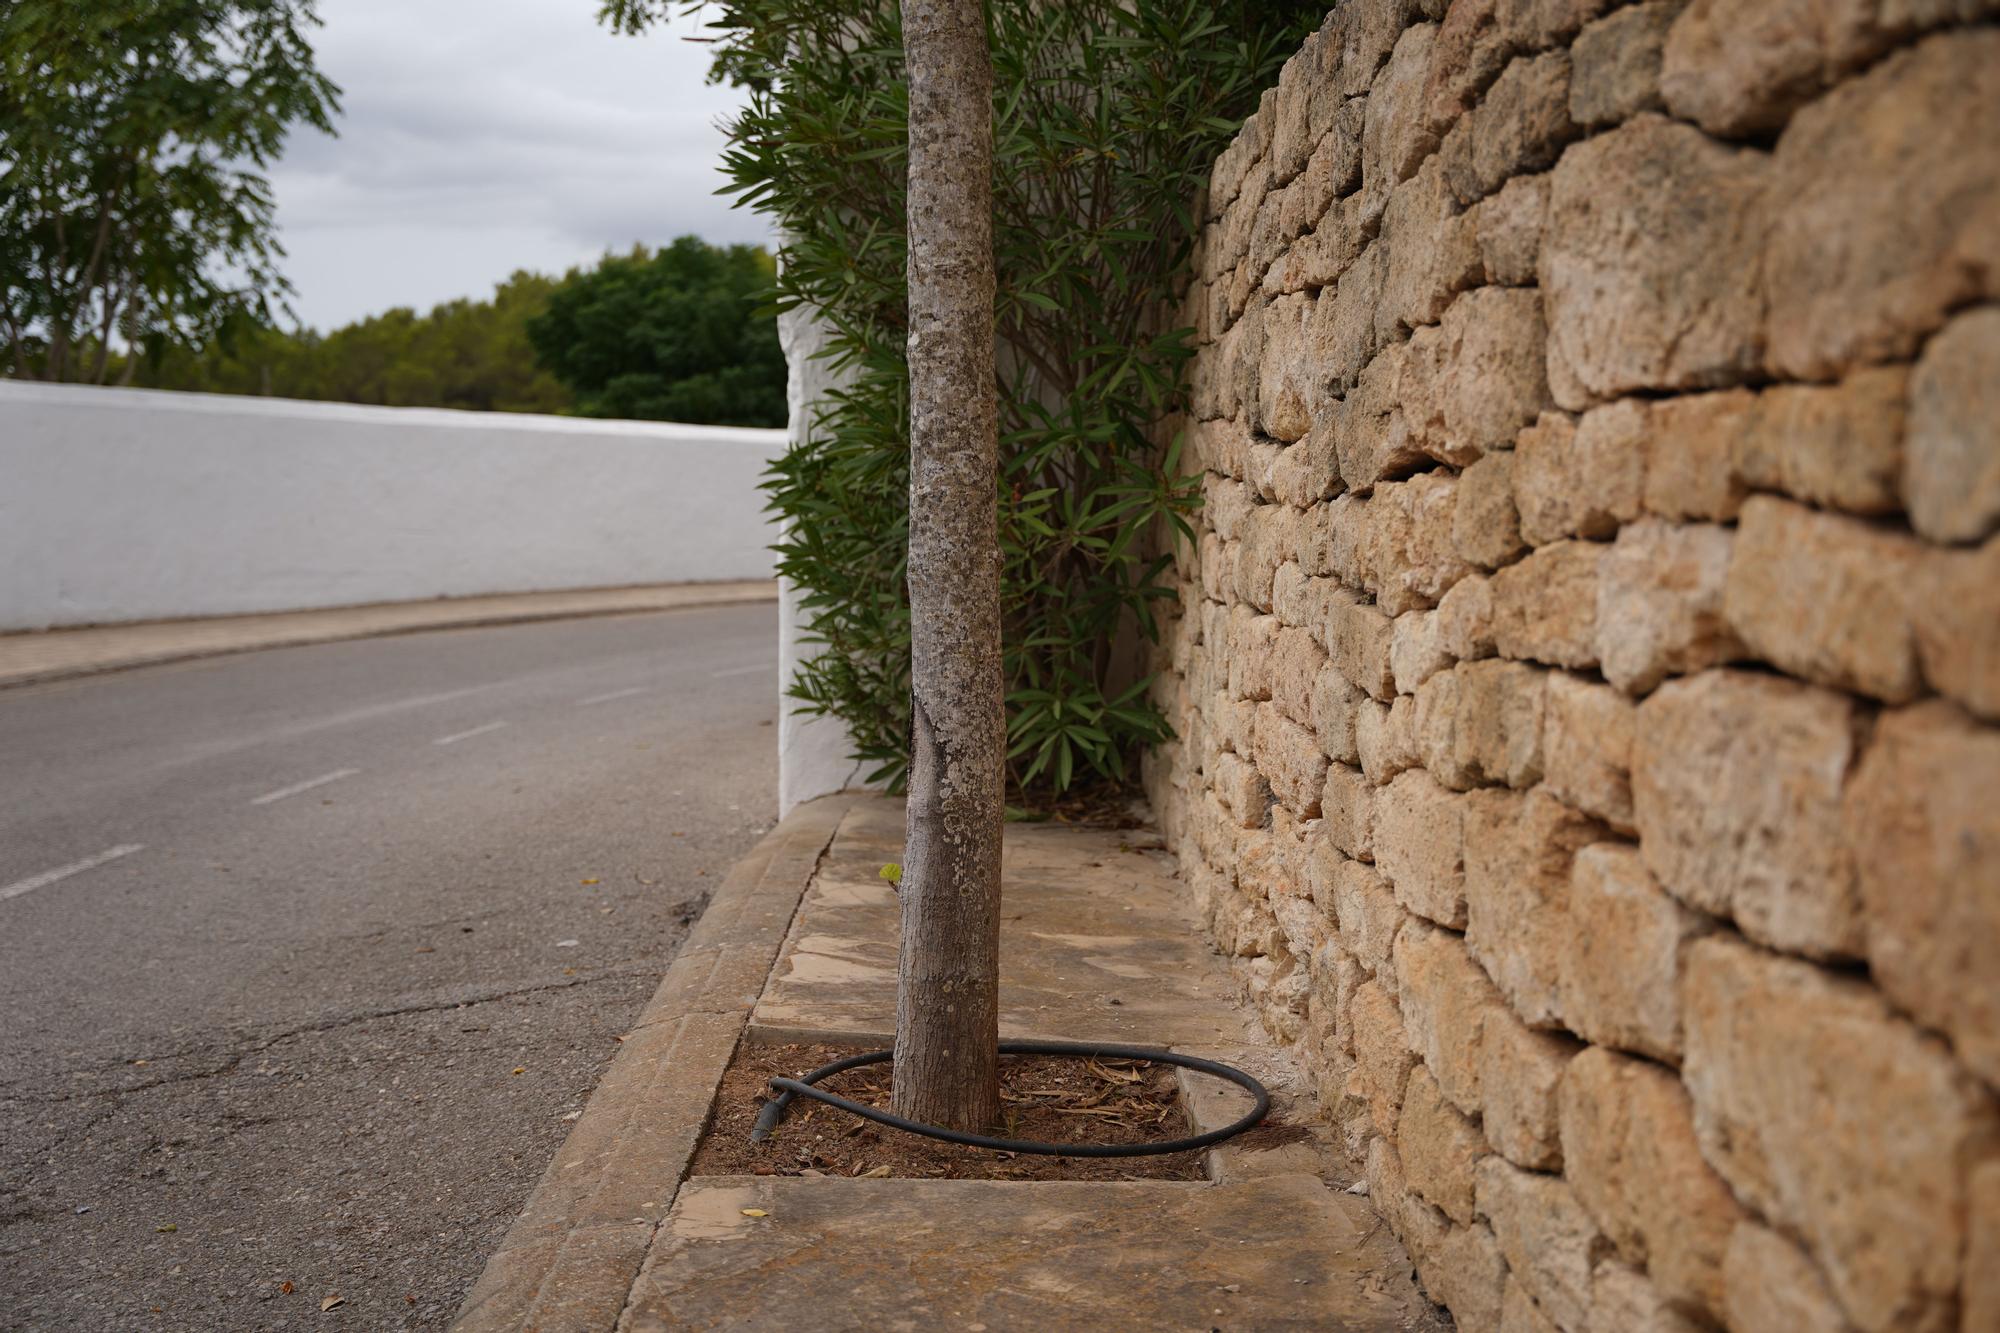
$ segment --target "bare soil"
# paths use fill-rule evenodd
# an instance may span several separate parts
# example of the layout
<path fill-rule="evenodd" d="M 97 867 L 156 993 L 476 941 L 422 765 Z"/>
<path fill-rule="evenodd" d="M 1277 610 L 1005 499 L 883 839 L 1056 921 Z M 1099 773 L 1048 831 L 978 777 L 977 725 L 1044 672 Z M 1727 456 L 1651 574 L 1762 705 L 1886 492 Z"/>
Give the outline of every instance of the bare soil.
<path fill-rule="evenodd" d="M 758 1112 L 772 1095 L 767 1081 L 775 1076 L 797 1077 L 856 1051 L 850 1047 L 823 1045 L 746 1045 L 740 1047 L 721 1084 L 713 1117 L 694 1158 L 690 1174 L 1109 1181 L 1137 1179 L 1205 1180 L 1201 1151 L 1127 1158 L 1082 1158 L 1004 1153 L 956 1145 L 873 1124 L 834 1107 L 799 1097 L 768 1141 L 753 1144 L 749 1138 Z M 993 1131 L 1004 1137 L 1055 1143 L 1138 1143 L 1178 1138 L 1193 1133 L 1171 1066 L 1152 1062 L 1009 1055 L 1000 1059 L 1004 1123 Z M 842 1072 L 818 1085 L 850 1099 L 887 1109 L 890 1099 L 891 1067 L 886 1063 Z"/>

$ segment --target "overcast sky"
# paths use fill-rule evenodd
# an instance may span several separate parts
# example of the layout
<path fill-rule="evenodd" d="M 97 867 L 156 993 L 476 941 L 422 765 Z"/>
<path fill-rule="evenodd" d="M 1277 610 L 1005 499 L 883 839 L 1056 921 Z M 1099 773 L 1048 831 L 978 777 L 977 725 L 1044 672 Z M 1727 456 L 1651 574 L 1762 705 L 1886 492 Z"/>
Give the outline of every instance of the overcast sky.
<path fill-rule="evenodd" d="M 423 309 L 456 296 L 481 296 L 518 267 L 555 272 L 640 241 L 654 245 L 690 231 L 714 242 L 768 241 L 764 219 L 715 195 L 723 136 L 715 125 L 739 105 L 736 91 L 705 84 L 709 47 L 681 40 L 697 30 L 683 17 L 640 38 L 616 37 L 595 21 L 596 0 L 320 0 L 319 67 L 344 88 L 338 139 L 309 130 L 295 132 L 274 172 L 280 228 L 300 320 L 322 330 L 399 304 Z"/>

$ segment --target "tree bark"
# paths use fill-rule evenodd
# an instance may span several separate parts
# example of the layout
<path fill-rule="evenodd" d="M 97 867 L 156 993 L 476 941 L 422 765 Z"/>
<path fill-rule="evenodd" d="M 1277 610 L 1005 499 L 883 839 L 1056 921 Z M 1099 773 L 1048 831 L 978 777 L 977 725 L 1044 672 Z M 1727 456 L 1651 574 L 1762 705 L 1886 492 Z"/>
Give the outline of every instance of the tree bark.
<path fill-rule="evenodd" d="M 991 73 L 982 0 L 902 0 L 909 93 L 908 260 L 911 445 L 909 581 L 912 615 L 913 745 L 901 903 L 901 945 L 892 1103 L 898 1114 L 958 1129 L 982 1131 L 998 1121 L 997 1010 L 1001 842 L 1004 823 L 1005 721 L 1001 664 L 991 178 Z"/>

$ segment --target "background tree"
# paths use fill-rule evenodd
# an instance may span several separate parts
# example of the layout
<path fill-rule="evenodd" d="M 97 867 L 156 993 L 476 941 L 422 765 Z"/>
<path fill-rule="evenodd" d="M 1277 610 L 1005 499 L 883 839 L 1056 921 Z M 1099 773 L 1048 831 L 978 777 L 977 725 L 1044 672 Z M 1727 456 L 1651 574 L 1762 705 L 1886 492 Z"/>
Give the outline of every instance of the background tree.
<path fill-rule="evenodd" d="M 556 413 L 569 409 L 572 395 L 534 358 L 525 327 L 563 280 L 519 270 L 484 300 L 458 299 L 440 304 L 424 315 L 403 306 L 322 333 L 250 323 L 227 329 L 200 351 L 172 347 L 154 358 L 141 354 L 132 382 L 147 387 L 387 405 Z"/>
<path fill-rule="evenodd" d="M 1201 223 L 1193 208 L 1218 153 L 1326 9 L 1326 0 L 987 0 L 994 85 L 994 237 L 999 366 L 1003 631 L 1010 732 L 1010 795 L 1031 810 L 1078 784 L 1123 782 L 1139 749 L 1172 736 L 1141 662 L 1177 595 L 1166 555 L 1200 496 L 1198 476 L 1183 476 L 1172 441 L 1195 339 L 1186 260 Z M 742 201 L 771 216 L 785 238 L 776 304 L 807 306 L 828 330 L 827 353 L 844 386 L 816 403 L 799 442 L 774 464 L 767 486 L 784 523 L 778 569 L 797 589 L 813 652 L 786 687 L 808 712 L 832 713 L 846 725 L 869 782 L 903 783 L 910 754 L 910 620 L 905 584 L 909 479 L 906 236 L 908 101 L 899 0 L 705 0 L 693 15 L 715 42 L 714 74 L 746 89 L 724 164 Z M 643 31 L 685 0 L 603 0 L 605 21 L 623 32 Z"/>
<path fill-rule="evenodd" d="M 904 0 L 902 7 L 908 87 L 908 256 L 910 441 L 908 581 L 911 613 L 912 748 L 904 866 L 899 888 L 901 937 L 892 1101 L 897 1114 L 975 1133 L 999 1122 L 997 997 L 1006 735 L 1002 670 L 993 229 L 991 71 L 983 0 Z"/>
<path fill-rule="evenodd" d="M 596 268 L 571 277 L 550 294 L 544 311 L 527 322 L 527 334 L 539 361 L 570 389 L 581 415 L 755 426 L 781 426 L 786 422 L 785 365 L 772 312 L 760 306 L 775 278 L 775 265 L 766 251 L 748 246 L 715 247 L 685 235 L 650 255 L 642 247 L 625 256 L 607 256 Z"/>
<path fill-rule="evenodd" d="M 247 314 L 265 321 L 290 288 L 279 271 L 274 199 L 264 174 L 293 126 L 303 123 L 331 134 L 339 89 L 316 70 L 305 30 L 318 25 L 313 0 L 9 0 L 0 7 L 0 336 L 5 339 L 7 372 L 21 378 L 104 381 L 115 341 L 156 349 L 175 343 L 198 347 Z"/>

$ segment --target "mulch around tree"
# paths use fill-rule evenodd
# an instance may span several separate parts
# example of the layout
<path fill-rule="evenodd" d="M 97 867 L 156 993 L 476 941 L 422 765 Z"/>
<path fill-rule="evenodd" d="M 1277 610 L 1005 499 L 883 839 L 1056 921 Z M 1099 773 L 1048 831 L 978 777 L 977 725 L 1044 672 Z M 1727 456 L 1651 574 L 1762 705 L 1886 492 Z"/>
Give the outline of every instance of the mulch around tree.
<path fill-rule="evenodd" d="M 744 1044 L 724 1076 L 710 1124 L 695 1154 L 691 1175 L 755 1175 L 1090 1181 L 1205 1179 L 1201 1151 L 1111 1159 L 1011 1154 L 955 1145 L 873 1124 L 833 1107 L 798 1097 L 768 1141 L 753 1144 L 749 1137 L 758 1112 L 772 1094 L 767 1081 L 774 1076 L 796 1077 L 857 1051 L 851 1046 Z M 1001 1058 L 1003 1124 L 995 1128 L 1004 1137 L 1058 1143 L 1132 1143 L 1170 1139 L 1194 1134 L 1170 1065 L 1139 1061 L 1025 1056 Z M 818 1085 L 855 1101 L 888 1109 L 891 1067 L 885 1063 L 842 1072 Z"/>

